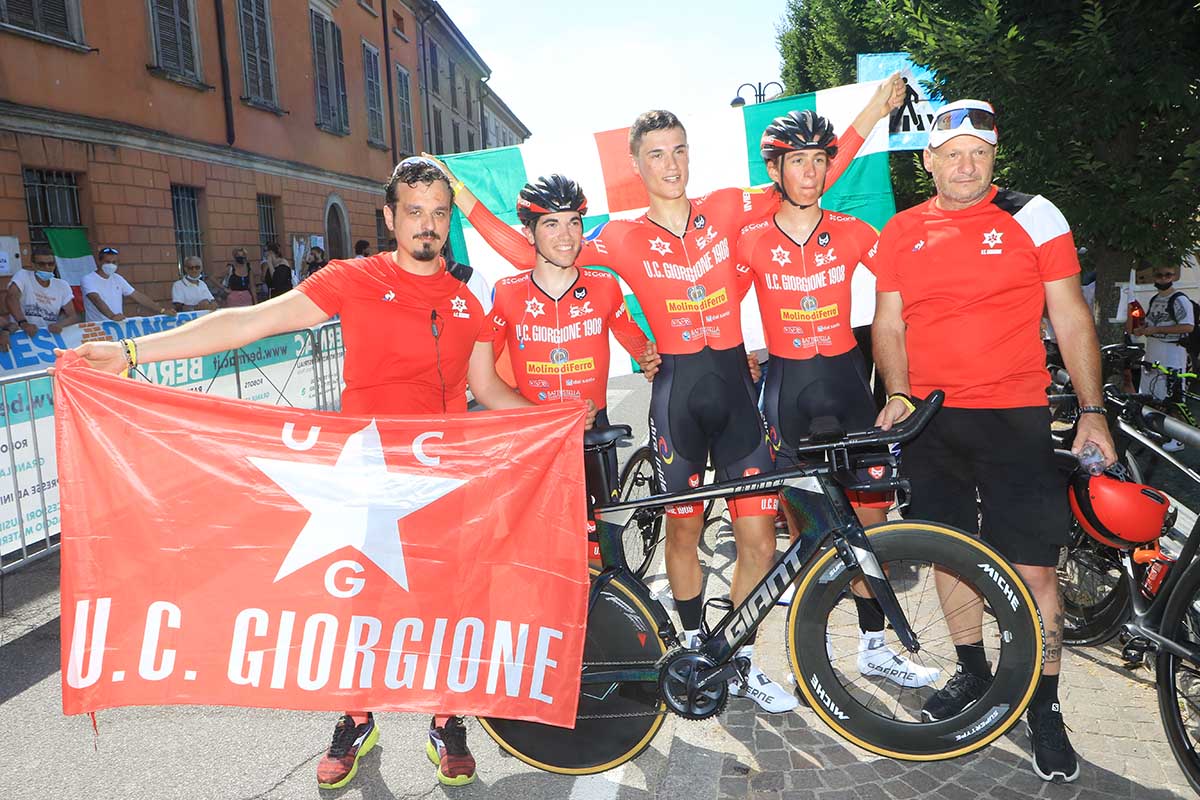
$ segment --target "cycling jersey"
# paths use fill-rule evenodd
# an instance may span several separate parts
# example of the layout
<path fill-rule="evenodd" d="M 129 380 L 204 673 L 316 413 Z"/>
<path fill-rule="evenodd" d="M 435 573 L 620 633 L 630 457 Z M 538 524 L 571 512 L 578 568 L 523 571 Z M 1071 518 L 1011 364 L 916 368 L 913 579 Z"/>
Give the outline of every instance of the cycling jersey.
<path fill-rule="evenodd" d="M 497 356 L 507 345 L 518 392 L 535 404 L 568 400 L 591 400 L 599 410 L 605 408 L 610 353 L 609 330 L 635 359 L 644 353 L 648 339 L 630 317 L 618 282 L 610 273 L 580 268 L 576 280 L 560 298 L 553 298 L 539 287 L 529 271 L 497 281 L 489 323 Z"/>
<path fill-rule="evenodd" d="M 346 385 L 342 395 L 342 412 L 357 415 L 427 414 L 466 411 L 466 381 L 468 364 L 476 341 L 490 341 L 491 329 L 485 325 L 485 309 L 490 307 L 485 282 L 467 266 L 457 264 L 429 276 L 411 274 L 395 263 L 390 252 L 362 259 L 332 261 L 296 287 L 328 315 L 341 315 L 341 333 L 345 348 L 343 375 Z"/>
<path fill-rule="evenodd" d="M 795 241 L 777 225 L 774 217 L 745 226 L 741 232 L 737 256 L 740 297 L 754 284 L 769 352 L 772 357 L 803 359 L 819 355 L 834 356 L 854 350 L 856 342 L 850 323 L 851 279 L 858 264 L 868 262 L 868 252 L 877 241 L 877 234 L 870 225 L 854 217 L 831 212 L 822 212 L 820 220 L 804 243 Z"/>
<path fill-rule="evenodd" d="M 1045 283 L 1079 274 L 1079 264 L 1068 222 L 1050 200 L 994 187 L 977 203 L 963 210 L 943 210 L 934 199 L 895 215 L 882 230 L 873 262 L 878 292 L 900 292 L 911 393 L 921 397 L 936 389 L 945 389 L 947 407 L 998 409 L 1046 405 L 1045 351 L 1040 336 L 1040 321 L 1045 303 Z"/>
<path fill-rule="evenodd" d="M 591 231 L 577 263 L 609 267 L 634 290 L 661 354 L 677 355 L 698 352 L 707 346 L 722 351 L 743 344 L 734 259 L 742 226 L 775 212 L 781 200 L 775 190 L 727 188 L 690 201 L 689 218 L 682 237 L 662 227 L 645 214 L 633 220 L 612 220 Z M 535 251 L 525 237 L 493 216 L 481 203 L 477 203 L 468 218 L 488 244 L 519 269 L 531 269 L 535 261 Z M 826 184 L 833 185 L 864 141 L 852 127 L 842 136 L 838 156 L 830 162 Z"/>

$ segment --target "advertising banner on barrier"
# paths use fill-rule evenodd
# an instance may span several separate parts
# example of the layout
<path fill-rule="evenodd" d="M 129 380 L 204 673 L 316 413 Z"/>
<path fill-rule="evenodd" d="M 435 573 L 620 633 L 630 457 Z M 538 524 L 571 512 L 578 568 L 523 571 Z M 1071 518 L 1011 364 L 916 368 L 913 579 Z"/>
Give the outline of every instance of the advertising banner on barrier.
<path fill-rule="evenodd" d="M 123 705 L 216 704 L 333 711 L 351 708 L 487 715 L 572 726 L 578 697 L 588 587 L 582 448 L 583 404 L 568 404 L 495 413 L 374 419 L 241 403 L 124 380 L 87 369 L 71 353 L 62 360 L 55 379 L 56 428 L 60 450 L 63 505 L 62 616 L 63 707 L 68 715 Z"/>
<path fill-rule="evenodd" d="M 0 431 L 0 558 L 21 550 L 23 537 L 26 545 L 59 535 L 60 529 L 58 474 L 56 459 L 51 378 L 42 376 L 0 386 L 0 394 L 5 426 Z"/>
<path fill-rule="evenodd" d="M 75 347 L 87 340 L 132 338 L 176 327 L 194 319 L 207 312 L 183 312 L 173 316 L 131 317 L 121 321 L 86 322 L 64 328 L 61 333 L 52 333 L 45 329 L 38 330 L 32 338 L 22 331 L 11 333 L 8 352 L 0 352 L 0 378 L 20 372 L 46 368 L 54 363 L 54 348 L 65 349 Z"/>

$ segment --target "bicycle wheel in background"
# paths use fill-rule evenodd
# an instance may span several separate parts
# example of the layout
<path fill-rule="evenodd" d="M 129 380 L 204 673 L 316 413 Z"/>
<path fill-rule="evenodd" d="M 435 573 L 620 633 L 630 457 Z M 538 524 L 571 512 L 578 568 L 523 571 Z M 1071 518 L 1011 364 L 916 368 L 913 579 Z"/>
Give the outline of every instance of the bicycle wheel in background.
<path fill-rule="evenodd" d="M 654 558 L 663 535 L 663 514 L 634 514 L 622 532 L 622 545 L 629 568 L 639 579 L 645 576 Z M 635 450 L 622 470 L 619 481 L 619 502 L 638 500 L 657 493 L 657 483 L 654 470 L 654 450 L 648 445 L 643 445 Z"/>
<path fill-rule="evenodd" d="M 660 699 L 657 680 L 643 683 L 582 684 L 574 730 L 532 722 L 494 718 L 479 718 L 482 727 L 502 748 L 531 766 L 555 773 L 576 775 L 596 773 L 611 769 L 634 758 L 648 746 L 663 723 L 666 707 Z M 666 654 L 666 646 L 657 633 L 659 624 L 643 599 L 647 590 L 623 572 L 607 582 L 589 611 L 583 660 L 583 672 L 627 668 L 634 669 L 651 667 Z M 593 582 L 599 572 L 591 570 Z"/>
<path fill-rule="evenodd" d="M 1157 655 L 1156 680 L 1160 714 L 1167 737 L 1175 758 L 1194 790 L 1200 793 L 1200 754 L 1196 751 L 1200 745 L 1200 664 L 1176 656 L 1161 647 Z M 1168 639 L 1200 652 L 1200 565 L 1193 561 L 1168 599 L 1159 631 Z"/>
<path fill-rule="evenodd" d="M 1057 572 L 1063 607 L 1063 638 L 1065 644 L 1076 646 L 1094 646 L 1107 642 L 1119 632 L 1128 617 L 1131 604 L 1130 588 L 1125 576 L 1116 550 L 1092 539 L 1072 517 L 1071 543 L 1063 548 Z"/>
<path fill-rule="evenodd" d="M 930 686 L 908 688 L 883 677 L 865 677 L 858 671 L 859 622 L 848 583 L 861 572 L 846 570 L 835 547 L 824 551 L 801 576 L 787 622 L 787 645 L 797 684 L 816 713 L 840 736 L 870 751 L 892 758 L 923 761 L 951 758 L 978 750 L 1004 733 L 1019 720 L 1035 690 L 1042 667 L 1043 634 L 1040 616 L 1031 594 L 1013 567 L 991 548 L 968 534 L 940 524 L 916 521 L 879 524 L 867 529 L 873 549 L 888 575 L 904 613 L 920 639 L 920 651 L 905 654 L 914 664 L 937 668 L 941 673 Z M 984 602 L 983 639 L 994 677 L 983 696 L 955 716 L 930 723 L 920 713 L 927 700 L 953 676 L 957 660 L 951 629 L 962 606 L 943 612 L 934 579 L 935 569 L 946 576 L 947 583 Z M 905 651 L 889 628 L 886 643 L 899 653 Z"/>

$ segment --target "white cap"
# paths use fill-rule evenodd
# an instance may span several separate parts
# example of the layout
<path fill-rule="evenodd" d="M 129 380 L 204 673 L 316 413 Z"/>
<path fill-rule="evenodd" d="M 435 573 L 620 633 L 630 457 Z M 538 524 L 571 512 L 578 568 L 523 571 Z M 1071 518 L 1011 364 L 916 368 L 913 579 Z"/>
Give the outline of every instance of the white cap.
<path fill-rule="evenodd" d="M 959 135 L 972 135 L 992 145 L 997 143 L 998 135 L 994 119 L 994 108 L 989 102 L 964 98 L 943 106 L 936 112 L 930 128 L 928 147 L 934 148 Z M 993 115 L 991 128 L 977 129 L 968 115 L 953 115 L 962 117 L 954 128 L 937 129 L 937 122 L 945 116 L 959 110 L 978 110 L 985 111 Z"/>

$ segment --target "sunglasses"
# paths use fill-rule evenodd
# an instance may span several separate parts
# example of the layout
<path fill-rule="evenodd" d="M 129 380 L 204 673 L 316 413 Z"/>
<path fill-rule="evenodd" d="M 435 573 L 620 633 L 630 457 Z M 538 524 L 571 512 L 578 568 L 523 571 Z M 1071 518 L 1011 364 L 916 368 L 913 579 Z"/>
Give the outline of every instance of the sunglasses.
<path fill-rule="evenodd" d="M 975 108 L 961 108 L 951 110 L 938 115 L 933 121 L 932 130 L 954 130 L 963 125 L 964 121 L 968 121 L 972 129 L 980 131 L 996 131 L 996 122 L 994 113 L 985 109 Z"/>
<path fill-rule="evenodd" d="M 105 247 L 99 250 L 100 255 L 119 255 L 119 250 L 115 248 L 111 247 Z"/>

